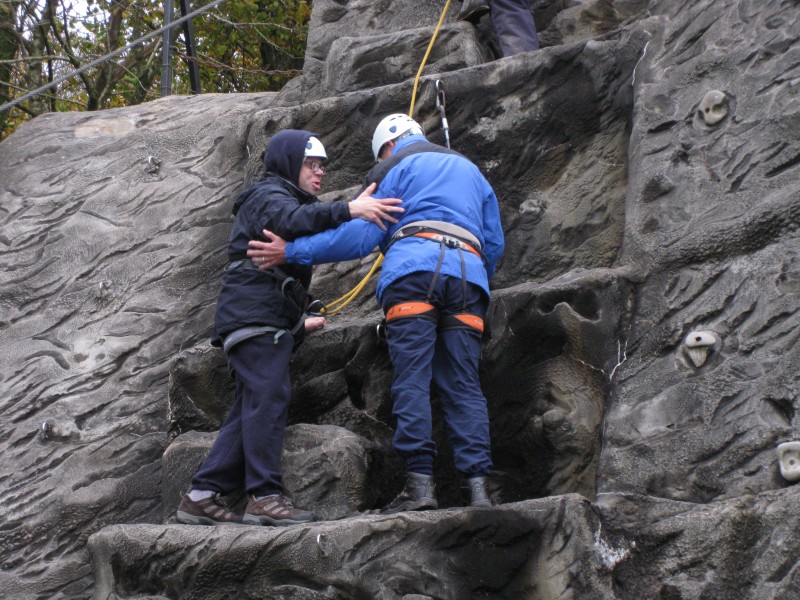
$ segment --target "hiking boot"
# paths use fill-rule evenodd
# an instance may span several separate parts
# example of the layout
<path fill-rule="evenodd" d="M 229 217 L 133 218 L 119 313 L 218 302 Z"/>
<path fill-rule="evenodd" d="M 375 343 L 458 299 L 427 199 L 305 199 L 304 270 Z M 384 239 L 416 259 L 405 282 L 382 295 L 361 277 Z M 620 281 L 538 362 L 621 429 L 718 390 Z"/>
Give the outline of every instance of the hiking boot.
<path fill-rule="evenodd" d="M 462 485 L 462 490 L 469 499 L 469 506 L 474 507 L 489 507 L 495 504 L 492 500 L 487 490 L 488 478 L 485 476 L 477 476 L 463 480 Z"/>
<path fill-rule="evenodd" d="M 291 500 L 284 495 L 268 495 L 258 500 L 253 495 L 250 498 L 242 520 L 243 524 L 256 525 L 288 525 L 311 522 L 315 520 L 315 516 L 312 512 L 300 509 L 294 507 Z"/>
<path fill-rule="evenodd" d="M 432 475 L 425 475 L 417 473 L 409 472 L 405 486 L 402 492 L 387 506 L 380 512 L 383 514 L 391 514 L 406 511 L 411 511 L 432 509 L 436 509 L 438 505 L 435 495 L 435 485 Z"/>
<path fill-rule="evenodd" d="M 231 511 L 217 493 L 210 497 L 197 501 L 193 501 L 188 494 L 183 496 L 177 510 L 176 516 L 178 523 L 197 525 L 210 525 L 241 524 L 241 518 Z"/>
<path fill-rule="evenodd" d="M 461 21 L 468 21 L 476 24 L 484 14 L 490 10 L 488 0 L 463 0 L 461 9 L 457 15 L 456 20 Z"/>

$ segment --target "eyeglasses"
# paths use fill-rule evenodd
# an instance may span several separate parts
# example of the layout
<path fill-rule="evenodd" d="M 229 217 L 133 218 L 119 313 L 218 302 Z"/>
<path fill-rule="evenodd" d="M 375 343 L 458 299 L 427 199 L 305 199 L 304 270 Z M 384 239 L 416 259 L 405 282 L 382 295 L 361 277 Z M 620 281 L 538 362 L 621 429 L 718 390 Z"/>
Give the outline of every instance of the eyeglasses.
<path fill-rule="evenodd" d="M 326 170 L 325 168 L 319 161 L 315 160 L 309 161 L 304 161 L 304 166 L 308 167 L 311 171 L 315 173 L 324 174 Z"/>

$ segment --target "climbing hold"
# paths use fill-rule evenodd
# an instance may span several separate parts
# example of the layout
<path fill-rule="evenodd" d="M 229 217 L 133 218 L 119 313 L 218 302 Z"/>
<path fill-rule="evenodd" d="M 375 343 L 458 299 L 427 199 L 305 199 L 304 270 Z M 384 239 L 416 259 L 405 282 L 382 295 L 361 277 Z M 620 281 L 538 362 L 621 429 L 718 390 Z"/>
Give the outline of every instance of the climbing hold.
<path fill-rule="evenodd" d="M 717 335 L 710 331 L 693 331 L 685 338 L 684 345 L 687 354 L 695 367 L 699 368 L 705 363 L 710 353 L 718 341 Z"/>
<path fill-rule="evenodd" d="M 706 93 L 702 100 L 698 109 L 698 114 L 706 125 L 713 126 L 717 124 L 727 116 L 728 112 L 728 101 L 725 93 L 718 90 L 713 90 Z"/>
<path fill-rule="evenodd" d="M 156 174 L 159 172 L 161 165 L 161 161 L 151 155 L 147 160 L 147 165 L 146 172 L 149 174 Z"/>
<path fill-rule="evenodd" d="M 800 442 L 793 441 L 791 442 L 785 442 L 778 445 L 777 450 L 781 475 L 788 481 L 796 481 L 800 480 Z"/>

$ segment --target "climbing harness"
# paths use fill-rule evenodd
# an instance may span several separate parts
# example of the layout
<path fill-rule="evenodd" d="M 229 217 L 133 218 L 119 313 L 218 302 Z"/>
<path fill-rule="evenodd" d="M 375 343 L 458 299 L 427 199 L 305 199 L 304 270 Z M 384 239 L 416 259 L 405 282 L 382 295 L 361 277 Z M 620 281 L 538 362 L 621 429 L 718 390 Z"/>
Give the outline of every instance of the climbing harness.
<path fill-rule="evenodd" d="M 428 302 L 405 302 L 394 306 L 387 311 L 386 316 L 387 322 L 399 318 L 415 316 L 427 318 L 436 321 L 438 320 L 438 312 L 434 305 Z"/>
<path fill-rule="evenodd" d="M 386 250 L 398 240 L 410 237 L 418 237 L 438 242 L 445 247 L 465 250 L 474 254 L 483 260 L 480 241 L 471 232 L 466 229 L 448 222 L 428 220 L 409 223 L 398 230 L 392 238 Z"/>
<path fill-rule="evenodd" d="M 278 344 L 280 337 L 288 332 L 294 336 L 304 325 L 307 311 L 315 304 L 313 303 L 306 309 L 300 306 L 288 291 L 290 285 L 302 289 L 302 285 L 296 278 L 282 274 L 274 267 L 263 271 L 249 259 L 236 259 L 229 262 L 225 267 L 224 271 L 243 270 L 253 270 L 280 283 L 280 290 L 287 302 L 291 303 L 300 314 L 298 322 L 288 330 L 269 326 L 246 326 L 235 330 L 225 336 L 223 343 L 223 349 L 226 355 L 233 346 L 247 339 L 268 333 L 274 333 L 274 343 Z"/>
<path fill-rule="evenodd" d="M 439 243 L 441 249 L 439 258 L 424 302 L 414 301 L 401 303 L 391 307 L 386 314 L 386 323 L 398 318 L 417 317 L 425 318 L 437 322 L 439 330 L 464 329 L 474 329 L 481 333 L 485 330 L 482 317 L 469 313 L 466 302 L 467 290 L 466 266 L 463 251 L 471 252 L 483 260 L 480 242 L 471 232 L 459 226 L 446 222 L 429 220 L 410 223 L 397 231 L 392 238 L 386 250 L 398 240 L 410 237 L 415 237 Z M 461 312 L 441 316 L 431 301 L 437 280 L 441 270 L 447 248 L 457 249 L 461 265 L 462 299 Z"/>
<path fill-rule="evenodd" d="M 387 311 L 385 321 L 389 322 L 395 319 L 413 317 L 424 318 L 439 323 L 439 330 L 462 329 L 474 329 L 482 333 L 484 329 L 484 320 L 479 316 L 466 312 L 466 307 L 462 306 L 462 312 L 440 316 L 439 312 L 431 302 L 410 301 L 395 305 Z"/>
<path fill-rule="evenodd" d="M 435 84 L 436 88 L 436 108 L 439 112 L 445 137 L 446 147 L 450 149 L 449 127 L 445 112 L 446 104 L 446 98 L 444 89 L 441 80 L 437 80 Z"/>
<path fill-rule="evenodd" d="M 443 246 L 465 250 L 474 254 L 483 260 L 480 242 L 473 234 L 464 228 L 447 222 L 437 221 L 418 221 L 406 225 L 399 229 L 393 236 L 387 248 L 400 239 L 411 237 L 418 237 L 438 242 Z"/>
<path fill-rule="evenodd" d="M 293 327 L 291 331 L 270 326 L 248 326 L 237 329 L 225 336 L 223 343 L 223 352 L 227 355 L 232 347 L 241 342 L 247 339 L 268 333 L 274 333 L 274 343 L 278 344 L 280 337 L 288 331 L 295 333 L 298 329 Z M 304 323 L 304 319 L 299 323 Z"/>

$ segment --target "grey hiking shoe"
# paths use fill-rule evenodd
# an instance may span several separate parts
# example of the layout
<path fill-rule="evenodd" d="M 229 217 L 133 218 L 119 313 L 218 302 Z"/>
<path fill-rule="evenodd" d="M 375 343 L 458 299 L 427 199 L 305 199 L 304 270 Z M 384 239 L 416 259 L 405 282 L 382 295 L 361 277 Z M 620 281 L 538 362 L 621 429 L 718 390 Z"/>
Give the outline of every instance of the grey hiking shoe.
<path fill-rule="evenodd" d="M 187 495 L 183 496 L 177 510 L 176 518 L 179 523 L 197 525 L 208 525 L 241 524 L 241 518 L 231 511 L 217 494 L 199 501 L 194 501 Z"/>
<path fill-rule="evenodd" d="M 477 476 L 463 480 L 462 485 L 462 490 L 469 499 L 469 506 L 474 507 L 489 507 L 495 505 L 487 491 L 488 478 L 485 476 Z"/>
<path fill-rule="evenodd" d="M 380 512 L 383 514 L 392 514 L 405 511 L 412 511 L 432 509 L 436 509 L 438 505 L 435 494 L 435 486 L 433 476 L 410 472 L 409 471 L 405 487 L 401 493 L 387 506 Z"/>
<path fill-rule="evenodd" d="M 463 0 L 461 9 L 456 18 L 459 21 L 468 21 L 476 24 L 484 14 L 490 11 L 489 0 Z"/>
<path fill-rule="evenodd" d="M 250 498 L 242 520 L 243 524 L 256 525 L 287 525 L 312 522 L 317 518 L 312 512 L 300 509 L 294 507 L 291 500 L 287 497 L 282 495 L 270 495 L 257 500 L 253 495 Z"/>

